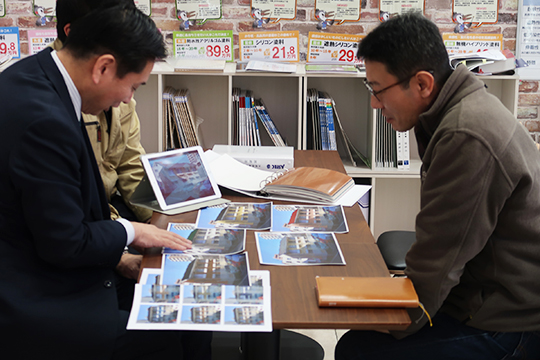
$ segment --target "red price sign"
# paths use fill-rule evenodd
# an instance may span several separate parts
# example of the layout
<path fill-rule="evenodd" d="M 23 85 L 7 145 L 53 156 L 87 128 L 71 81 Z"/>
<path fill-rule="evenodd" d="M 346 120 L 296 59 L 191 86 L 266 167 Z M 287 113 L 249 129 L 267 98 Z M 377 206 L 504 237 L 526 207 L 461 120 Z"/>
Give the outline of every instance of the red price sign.
<path fill-rule="evenodd" d="M 18 28 L 14 27 L 5 27 L 0 29 L 0 55 L 10 55 L 14 58 L 20 57 L 19 42 L 19 35 Z"/>
<path fill-rule="evenodd" d="M 339 54 L 338 61 L 343 62 L 354 62 L 355 58 L 355 54 L 353 50 L 345 50 L 341 49 L 340 51 L 339 49 Z"/>
<path fill-rule="evenodd" d="M 206 48 L 206 56 L 207 58 L 220 59 L 226 59 L 230 58 L 231 54 L 230 51 L 230 45 L 223 45 L 225 46 L 217 45 L 207 45 Z"/>
<path fill-rule="evenodd" d="M 17 47 L 15 43 L 13 42 L 0 42 L 0 54 L 5 55 L 17 55 Z"/>
<path fill-rule="evenodd" d="M 296 47 L 292 46 L 289 46 L 288 50 L 285 46 L 280 47 L 276 46 L 272 48 L 273 55 L 272 58 L 278 60 L 292 60 L 296 59 Z"/>

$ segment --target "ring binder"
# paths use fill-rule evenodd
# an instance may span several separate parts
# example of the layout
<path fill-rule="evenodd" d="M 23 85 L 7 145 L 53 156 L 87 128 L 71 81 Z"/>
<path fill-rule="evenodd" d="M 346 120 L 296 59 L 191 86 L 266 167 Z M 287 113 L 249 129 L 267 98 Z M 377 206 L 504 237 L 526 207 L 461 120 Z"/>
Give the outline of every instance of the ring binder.
<path fill-rule="evenodd" d="M 288 172 L 293 170 L 296 168 L 290 168 L 292 169 L 288 169 L 277 171 L 268 176 L 267 178 L 262 181 L 261 181 L 259 185 L 261 189 L 260 192 L 261 194 L 265 195 L 269 194 L 263 189 L 269 184 L 270 184 Z"/>
<path fill-rule="evenodd" d="M 314 199 L 331 203 L 337 200 L 347 191 L 354 186 L 354 180 L 348 175 L 335 171 L 327 169 L 311 167 L 297 167 L 274 173 L 264 180 L 260 190 L 261 194 L 272 195 L 281 195 L 293 197 L 300 199 Z"/>

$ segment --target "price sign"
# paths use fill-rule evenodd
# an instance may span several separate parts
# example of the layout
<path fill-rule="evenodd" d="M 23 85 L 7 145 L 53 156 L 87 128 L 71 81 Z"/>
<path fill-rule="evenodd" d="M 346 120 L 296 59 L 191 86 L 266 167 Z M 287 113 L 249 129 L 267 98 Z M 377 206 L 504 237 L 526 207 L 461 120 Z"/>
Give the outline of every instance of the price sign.
<path fill-rule="evenodd" d="M 10 55 L 14 58 L 20 58 L 20 52 L 19 31 L 18 27 L 0 27 L 0 56 Z"/>
<path fill-rule="evenodd" d="M 470 34 L 443 33 L 443 40 L 449 54 L 460 54 L 484 51 L 493 49 L 502 51 L 503 35 L 501 34 L 486 34 L 482 33 Z"/>
<path fill-rule="evenodd" d="M 354 64 L 358 62 L 356 55 L 359 42 L 365 35 L 356 35 L 334 34 L 325 33 L 309 32 L 308 37 L 308 44 L 307 61 L 310 63 L 323 63 L 327 64 L 332 63 L 345 63 Z"/>
<path fill-rule="evenodd" d="M 57 37 L 57 33 L 56 29 L 47 29 L 45 30 L 28 30 L 28 37 L 29 51 L 30 55 L 36 54 L 38 52 L 42 50 L 50 44 L 55 41 Z"/>
<path fill-rule="evenodd" d="M 191 32 L 179 31 L 174 31 L 173 34 L 175 57 L 179 58 L 192 59 L 226 60 L 232 63 L 233 59 L 233 35 L 232 30 L 227 30 L 223 31 L 195 31 Z"/>
<path fill-rule="evenodd" d="M 299 31 L 286 31 L 268 32 L 243 32 L 239 33 L 240 53 L 240 61 L 258 60 L 275 61 L 298 62 L 299 58 L 298 50 L 299 44 Z"/>

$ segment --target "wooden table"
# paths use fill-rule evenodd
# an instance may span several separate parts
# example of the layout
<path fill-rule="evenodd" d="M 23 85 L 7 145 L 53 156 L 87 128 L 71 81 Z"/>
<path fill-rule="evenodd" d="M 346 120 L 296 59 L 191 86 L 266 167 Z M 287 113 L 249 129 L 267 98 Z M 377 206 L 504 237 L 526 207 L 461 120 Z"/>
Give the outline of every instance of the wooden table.
<path fill-rule="evenodd" d="M 333 308 L 318 308 L 315 292 L 315 276 L 351 276 L 380 277 L 390 276 L 369 228 L 357 203 L 354 207 L 344 207 L 349 229 L 348 234 L 335 234 L 340 246 L 346 262 L 346 266 L 276 266 L 260 265 L 253 231 L 247 231 L 246 240 L 246 249 L 249 254 L 250 270 L 270 270 L 272 298 L 272 320 L 274 329 L 346 329 L 369 330 L 404 330 L 410 323 L 410 319 L 405 309 Z M 345 172 L 343 165 L 336 151 L 295 150 L 295 166 L 314 166 Z M 161 228 L 167 228 L 168 222 L 195 223 L 197 211 L 189 213 L 169 216 L 154 212 L 152 223 Z M 148 249 L 144 256 L 142 267 L 157 268 L 161 267 L 161 256 L 160 249 Z M 265 200 L 246 197 L 226 190 L 223 194 L 224 197 L 237 202 L 261 202 Z M 260 340 L 265 344 L 269 340 Z M 257 346 L 263 345 L 257 341 Z M 270 354 L 267 358 L 275 357 Z M 273 202 L 277 204 L 286 202 Z"/>

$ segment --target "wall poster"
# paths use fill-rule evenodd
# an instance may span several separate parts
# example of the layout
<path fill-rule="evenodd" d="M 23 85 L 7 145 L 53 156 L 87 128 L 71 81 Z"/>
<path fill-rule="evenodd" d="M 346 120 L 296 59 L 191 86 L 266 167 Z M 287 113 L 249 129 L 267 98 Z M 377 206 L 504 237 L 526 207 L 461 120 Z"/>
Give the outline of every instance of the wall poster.
<path fill-rule="evenodd" d="M 251 0 L 251 16 L 254 20 L 253 24 L 253 28 L 260 28 L 270 22 L 278 22 L 282 19 L 287 20 L 294 20 L 296 17 L 296 7 L 297 5 L 296 0 Z"/>
<path fill-rule="evenodd" d="M 179 30 L 189 30 L 189 27 L 196 24 L 203 25 L 207 20 L 216 20 L 221 18 L 222 12 L 221 0 L 176 0 L 176 11 L 177 17 L 180 22 Z"/>
<path fill-rule="evenodd" d="M 149 16 L 151 15 L 151 0 L 134 0 L 134 2 L 137 8 L 146 15 Z"/>
<path fill-rule="evenodd" d="M 386 21 L 392 17 L 398 15 L 414 12 L 420 13 L 424 14 L 425 8 L 425 0 L 379 0 L 379 20 L 382 22 Z"/>
<path fill-rule="evenodd" d="M 315 0 L 315 15 L 318 21 L 317 25 L 317 29 L 321 30 L 325 30 L 330 26 L 335 25 L 333 24 L 339 25 L 347 21 L 359 21 L 361 14 L 361 0 Z"/>
<path fill-rule="evenodd" d="M 540 80 L 540 0 L 519 0 L 518 15 L 518 24 L 516 37 L 517 42 L 516 47 L 516 57 L 524 61 L 529 66 L 517 68 L 517 72 L 521 79 L 530 80 Z"/>
<path fill-rule="evenodd" d="M 38 18 L 36 21 L 36 26 L 45 26 L 47 23 L 52 21 L 55 16 L 56 0 L 33 0 L 33 12 Z"/>
<path fill-rule="evenodd" d="M 493 24 L 498 22 L 498 9 L 499 7 L 498 0 L 453 0 L 452 7 L 452 19 L 456 25 L 454 29 L 454 33 L 463 33 L 479 27 L 483 24 Z"/>

